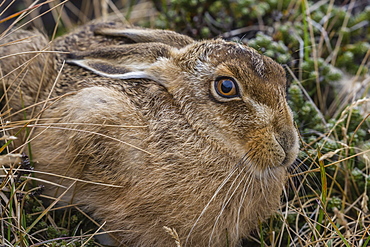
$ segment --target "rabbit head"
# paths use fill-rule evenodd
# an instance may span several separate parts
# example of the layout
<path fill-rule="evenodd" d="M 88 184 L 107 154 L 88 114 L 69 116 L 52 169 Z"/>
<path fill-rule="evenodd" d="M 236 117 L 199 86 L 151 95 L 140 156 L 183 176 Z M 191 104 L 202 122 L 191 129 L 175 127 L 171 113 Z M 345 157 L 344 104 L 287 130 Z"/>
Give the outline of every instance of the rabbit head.
<path fill-rule="evenodd" d="M 285 99 L 286 83 L 285 73 L 282 67 L 269 58 L 260 54 L 248 46 L 219 39 L 200 42 L 190 42 L 188 37 L 181 47 L 177 47 L 179 38 L 173 38 L 175 45 L 168 39 L 160 43 L 154 38 L 150 41 L 148 37 L 164 37 L 154 31 L 129 29 L 116 31 L 116 35 L 131 36 L 135 35 L 136 41 L 140 43 L 103 48 L 91 51 L 71 53 L 68 62 L 78 65 L 104 77 L 119 79 L 146 79 L 154 81 L 164 87 L 171 98 L 172 104 L 176 105 L 188 124 L 200 135 L 218 147 L 237 157 L 247 156 L 252 170 L 256 174 L 268 172 L 271 168 L 289 166 L 295 160 L 298 148 L 297 133 L 292 121 L 292 115 Z M 111 34 L 115 32 L 111 29 L 106 34 Z M 105 33 L 103 28 L 99 33 Z M 174 32 L 172 36 L 179 37 Z"/>

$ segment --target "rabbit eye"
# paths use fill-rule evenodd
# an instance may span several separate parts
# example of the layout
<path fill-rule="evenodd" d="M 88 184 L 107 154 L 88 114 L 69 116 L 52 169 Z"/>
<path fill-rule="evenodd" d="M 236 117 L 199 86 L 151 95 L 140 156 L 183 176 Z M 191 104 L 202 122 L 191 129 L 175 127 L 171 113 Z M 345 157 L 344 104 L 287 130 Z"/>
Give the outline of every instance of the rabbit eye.
<path fill-rule="evenodd" d="M 220 78 L 215 81 L 215 89 L 218 95 L 219 95 L 226 98 L 231 98 L 239 96 L 238 88 L 236 83 L 233 79 L 229 78 Z"/>

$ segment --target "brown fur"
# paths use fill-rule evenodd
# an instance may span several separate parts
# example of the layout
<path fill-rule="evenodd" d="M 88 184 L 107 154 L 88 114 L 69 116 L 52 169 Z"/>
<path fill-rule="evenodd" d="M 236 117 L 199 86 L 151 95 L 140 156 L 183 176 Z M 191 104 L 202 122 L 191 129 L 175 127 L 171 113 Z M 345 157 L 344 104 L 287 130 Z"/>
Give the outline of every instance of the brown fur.
<path fill-rule="evenodd" d="M 106 230 L 120 230 L 114 235 L 120 243 L 130 246 L 175 246 L 174 239 L 162 228 L 166 226 L 177 230 L 182 246 L 235 246 L 256 227 L 257 223 L 270 215 L 277 209 L 287 174 L 286 170 L 296 158 L 298 147 L 297 133 L 292 121 L 291 112 L 285 100 L 285 73 L 280 65 L 244 45 L 219 40 L 193 41 L 188 37 L 166 31 L 149 30 L 122 26 L 116 23 L 92 23 L 54 41 L 49 50 L 71 53 L 32 54 L 13 56 L 0 60 L 3 75 L 8 74 L 25 61 L 31 60 L 22 73 L 30 73 L 25 76 L 16 77 L 19 69 L 2 79 L 6 86 L 20 85 L 17 90 L 10 89 L 8 93 L 22 91 L 23 99 L 16 92 L 9 102 L 14 111 L 21 110 L 21 100 L 27 106 L 46 99 L 55 82 L 55 86 L 50 96 L 53 100 L 48 101 L 33 134 L 32 147 L 36 170 L 44 171 L 90 181 L 116 185 L 117 187 L 78 182 L 69 193 L 68 201 L 83 204 L 94 217 L 105 224 Z M 23 34 L 36 35 L 29 43 L 21 43 L 0 47 L 1 56 L 14 53 L 9 47 L 22 51 L 43 50 L 48 44 L 43 36 L 35 32 L 17 31 L 0 42 L 4 43 L 21 38 Z M 218 95 L 213 87 L 215 80 L 220 76 L 232 77 L 238 83 L 241 97 L 225 98 Z M 73 180 L 48 177 L 54 181 L 69 187 Z M 44 77 L 39 99 L 35 99 L 35 92 L 39 87 L 40 77 Z M 52 190 L 58 196 L 64 189 Z M 64 59 L 68 61 L 61 71 Z"/>

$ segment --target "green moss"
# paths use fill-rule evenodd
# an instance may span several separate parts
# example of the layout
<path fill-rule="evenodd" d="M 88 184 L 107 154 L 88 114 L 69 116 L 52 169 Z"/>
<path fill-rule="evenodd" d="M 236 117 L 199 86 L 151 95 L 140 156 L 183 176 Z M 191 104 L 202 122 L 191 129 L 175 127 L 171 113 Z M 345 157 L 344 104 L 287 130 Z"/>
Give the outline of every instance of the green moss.
<path fill-rule="evenodd" d="M 337 66 L 344 69 L 348 72 L 352 74 L 357 74 L 358 70 L 359 70 L 364 58 L 365 58 L 366 54 L 370 48 L 370 42 L 360 41 L 354 44 L 349 44 L 345 46 L 341 49 L 341 51 L 338 56 L 338 61 L 337 59 L 336 66 Z M 369 67 L 367 66 L 363 66 L 360 75 L 364 75 L 369 72 Z"/>
<path fill-rule="evenodd" d="M 252 39 L 247 42 L 249 46 L 259 51 L 260 53 L 272 58 L 278 62 L 282 64 L 284 64 L 289 63 L 292 58 L 288 50 L 288 49 L 283 42 L 279 41 L 279 42 L 274 41 L 272 37 L 265 34 L 261 32 L 259 32 L 256 36 L 256 38 Z"/>

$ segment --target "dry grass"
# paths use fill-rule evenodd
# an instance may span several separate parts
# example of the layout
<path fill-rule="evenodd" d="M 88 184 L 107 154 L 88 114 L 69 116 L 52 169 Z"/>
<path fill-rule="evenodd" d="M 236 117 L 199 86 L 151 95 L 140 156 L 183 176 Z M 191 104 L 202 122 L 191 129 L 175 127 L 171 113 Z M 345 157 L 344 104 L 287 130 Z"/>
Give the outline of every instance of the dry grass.
<path fill-rule="evenodd" d="M 364 98 L 370 87 L 369 76 L 360 76 L 360 72 L 356 75 L 347 79 L 337 101 L 326 107 L 326 94 L 320 91 L 316 100 L 318 115 L 336 117 L 335 121 L 327 130 L 308 142 L 302 136 L 302 161 L 293 169 L 289 184 L 285 192 L 282 205 L 278 213 L 265 223 L 260 223 L 260 229 L 249 239 L 245 241 L 245 246 L 370 246 L 369 184 L 370 180 L 370 157 L 369 146 L 355 146 L 354 135 L 349 135 L 349 129 L 353 128 L 351 119 L 356 109 L 361 109 L 363 118 L 354 128 L 355 132 L 365 126 L 365 119 L 369 118 L 370 99 L 358 99 L 354 97 L 359 84 L 364 85 Z M 0 116 L 3 143 L 1 152 L 10 154 L 2 156 L 0 162 L 2 166 L 0 192 L 1 207 L 0 240 L 3 246 L 57 246 L 62 243 L 74 246 L 96 246 L 92 238 L 100 228 L 104 229 L 104 224 L 98 224 L 82 212 L 78 205 L 56 206 L 61 198 L 48 198 L 42 194 L 42 187 L 35 184 L 55 184 L 51 181 L 38 181 L 27 158 L 21 155 L 27 143 L 15 151 L 13 145 L 16 133 L 20 131 L 32 131 L 32 127 L 41 125 L 38 122 L 39 115 L 21 122 L 10 122 L 11 116 L 15 114 L 6 103 L 8 97 L 12 96 L 5 93 L 2 97 L 3 105 Z M 109 13 L 115 13 L 121 20 L 153 26 L 157 13 L 151 2 L 147 1 L 129 1 L 81 0 L 81 6 L 76 7 L 71 1 L 52 0 L 42 2 L 23 0 L 24 5 L 17 4 L 13 1 L 0 1 L 0 19 L 1 27 L 0 40 L 14 28 L 26 28 L 32 25 L 40 29 L 44 29 L 52 37 L 94 18 L 107 18 Z M 306 26 L 313 50 L 313 54 L 320 55 L 325 48 L 327 33 L 334 31 L 324 25 L 321 40 L 313 40 L 312 27 L 308 21 Z M 333 50 L 333 55 L 329 62 L 333 62 L 341 46 L 341 37 Z M 180 246 L 175 229 L 166 228 L 174 239 L 174 245 Z M 370 50 L 362 62 L 362 67 L 369 66 Z M 330 150 L 326 148 L 329 142 L 336 147 Z M 354 170 L 359 162 L 365 166 Z M 319 76 L 319 65 L 315 64 L 316 71 Z M 48 199 L 50 204 L 45 204 L 41 199 Z M 4 77 L 0 69 L 0 82 Z M 292 76 L 301 74 L 291 72 Z M 67 192 L 69 188 L 62 188 Z M 306 100 L 310 100 L 306 94 Z"/>

